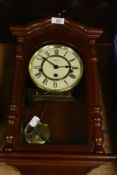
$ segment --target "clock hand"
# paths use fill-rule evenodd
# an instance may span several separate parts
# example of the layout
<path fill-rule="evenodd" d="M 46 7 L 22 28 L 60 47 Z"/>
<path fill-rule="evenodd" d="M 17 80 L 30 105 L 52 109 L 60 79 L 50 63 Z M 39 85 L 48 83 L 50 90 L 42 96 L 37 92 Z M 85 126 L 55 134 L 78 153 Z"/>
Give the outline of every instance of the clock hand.
<path fill-rule="evenodd" d="M 62 67 L 67 68 L 78 69 L 78 67 L 65 65 L 66 66 L 58 66 L 57 64 L 57 68 L 64 68 Z"/>
<path fill-rule="evenodd" d="M 53 65 L 54 69 L 63 68 L 63 67 L 67 68 L 78 69 L 78 67 L 68 66 L 70 65 L 61 66 L 57 65 L 50 61 L 46 58 L 41 55 L 40 55 L 44 60 L 48 62 L 52 65 Z"/>
<path fill-rule="evenodd" d="M 58 65 L 56 65 L 50 61 L 46 58 L 41 55 L 40 55 L 43 59 L 51 64 L 51 65 L 56 66 Z"/>
<path fill-rule="evenodd" d="M 71 66 L 66 66 L 66 68 L 78 69 L 80 68 L 78 67 L 73 66 L 69 65 Z"/>

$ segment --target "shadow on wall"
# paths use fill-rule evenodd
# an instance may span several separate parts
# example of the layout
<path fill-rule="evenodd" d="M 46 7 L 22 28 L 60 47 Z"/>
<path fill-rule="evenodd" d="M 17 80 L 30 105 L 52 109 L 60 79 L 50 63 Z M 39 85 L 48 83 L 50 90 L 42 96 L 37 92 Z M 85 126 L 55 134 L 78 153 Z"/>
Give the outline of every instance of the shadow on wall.
<path fill-rule="evenodd" d="M 0 105 L 1 103 L 0 108 L 0 120 L 4 120 L 7 112 L 8 112 L 8 108 L 11 94 L 11 86 L 13 79 L 13 73 L 14 69 L 13 71 L 14 66 L 15 50 L 15 45 L 13 44 L 0 44 Z"/>
<path fill-rule="evenodd" d="M 98 50 L 99 58 L 100 75 L 101 83 L 102 92 L 102 96 L 104 103 L 104 107 L 107 123 L 109 129 L 110 137 L 111 139 L 113 152 L 117 153 L 117 139 L 116 135 L 117 131 L 117 125 L 116 127 L 117 121 L 117 106 L 116 108 L 117 102 L 117 93 L 116 88 L 117 90 L 117 84 L 113 82 L 111 75 L 110 68 L 110 59 L 112 48 L 112 44 L 106 43 L 101 45 L 100 45 Z"/>
<path fill-rule="evenodd" d="M 14 0 L 0 0 L 0 41 L 3 42 L 9 42 L 13 40 L 14 40 L 14 38 L 11 34 L 9 27 L 10 26 L 14 24 L 22 24 L 30 22 L 46 16 L 53 16 L 62 15 L 73 19 L 90 26 L 102 27 L 105 31 L 102 39 L 105 41 L 112 41 L 112 36 L 117 30 L 117 25 L 116 21 L 117 17 L 117 13 L 116 9 L 117 5 L 117 1 L 99 0 L 95 1 L 91 0 L 92 1 L 84 0 L 55 0 L 29 0 L 22 0 L 18 1 Z M 110 26 L 112 27 L 107 27 Z"/>

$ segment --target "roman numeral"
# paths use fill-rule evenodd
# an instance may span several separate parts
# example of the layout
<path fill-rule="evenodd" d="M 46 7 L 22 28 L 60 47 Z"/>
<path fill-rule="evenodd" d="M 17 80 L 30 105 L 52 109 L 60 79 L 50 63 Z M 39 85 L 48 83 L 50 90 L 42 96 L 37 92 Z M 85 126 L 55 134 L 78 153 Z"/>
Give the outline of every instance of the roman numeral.
<path fill-rule="evenodd" d="M 36 69 L 40 69 L 40 66 L 35 66 L 32 68 Z"/>
<path fill-rule="evenodd" d="M 42 56 L 38 54 L 38 55 L 34 57 L 38 60 L 43 60 Z"/>
<path fill-rule="evenodd" d="M 75 75 L 70 73 L 69 76 L 70 78 L 75 79 L 77 77 Z"/>
<path fill-rule="evenodd" d="M 44 51 L 44 52 L 49 58 L 49 52 L 48 51 Z"/>
<path fill-rule="evenodd" d="M 57 82 L 55 81 L 53 81 L 53 87 L 56 88 L 57 86 Z"/>
<path fill-rule="evenodd" d="M 67 86 L 68 86 L 68 83 L 65 79 L 64 81 Z"/>
<path fill-rule="evenodd" d="M 64 54 L 64 58 L 68 52 L 67 50 L 66 53 Z"/>
<path fill-rule="evenodd" d="M 41 72 L 39 72 L 34 75 L 38 78 L 42 77 L 41 76 Z"/>
<path fill-rule="evenodd" d="M 57 55 L 59 54 L 59 50 L 55 49 L 54 51 L 56 56 Z"/>
<path fill-rule="evenodd" d="M 78 67 L 72 66 L 70 67 L 73 69 L 80 69 Z"/>
<path fill-rule="evenodd" d="M 68 61 L 72 62 L 77 59 L 75 58 L 72 59 Z"/>
<path fill-rule="evenodd" d="M 42 83 L 45 85 L 47 85 L 48 81 L 48 80 L 49 79 L 45 78 Z"/>

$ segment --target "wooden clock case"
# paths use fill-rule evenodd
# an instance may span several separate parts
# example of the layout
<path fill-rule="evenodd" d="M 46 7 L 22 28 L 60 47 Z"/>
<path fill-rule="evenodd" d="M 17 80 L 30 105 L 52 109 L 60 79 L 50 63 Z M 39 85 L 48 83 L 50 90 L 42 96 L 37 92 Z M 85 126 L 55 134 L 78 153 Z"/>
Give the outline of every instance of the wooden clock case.
<path fill-rule="evenodd" d="M 73 175 L 79 174 L 80 175 L 85 175 L 92 169 L 113 159 L 114 157 L 106 154 L 103 148 L 103 142 L 104 140 L 102 130 L 102 122 L 99 87 L 98 60 L 96 50 L 96 39 L 99 38 L 103 31 L 99 29 L 87 27 L 77 22 L 64 18 L 64 24 L 52 23 L 52 18 L 50 17 L 26 25 L 13 27 L 11 29 L 12 33 L 16 36 L 17 40 L 16 55 L 15 70 L 14 72 L 13 87 L 11 103 L 9 108 L 8 121 L 8 129 L 5 138 L 5 145 L 0 159 L 7 162 L 12 165 L 16 166 L 23 174 L 28 175 L 62 174 Z M 80 53 L 83 60 L 84 70 L 83 76 L 81 81 L 78 85 L 74 92 L 73 98 L 65 96 L 65 100 L 61 99 L 58 97 L 46 98 L 40 93 L 34 102 L 39 107 L 24 107 L 25 95 L 25 91 L 27 87 L 28 68 L 28 64 L 31 54 L 42 45 L 48 43 L 63 43 L 76 49 Z M 44 101 L 48 101 L 49 105 L 45 112 L 46 116 L 52 117 L 50 123 L 52 138 L 52 143 L 43 145 L 27 144 L 23 139 L 24 121 L 29 114 L 33 115 L 40 110 L 40 104 Z M 71 113 L 69 116 L 68 103 L 71 109 Z M 56 105 L 60 112 L 57 115 L 56 109 Z M 69 119 L 71 114 L 73 120 Z M 58 119 L 61 114 L 60 121 Z M 85 116 L 83 120 L 81 116 Z M 57 120 L 53 120 L 55 116 Z M 84 137 L 78 138 L 83 135 Z M 77 122 L 78 126 L 75 125 Z"/>

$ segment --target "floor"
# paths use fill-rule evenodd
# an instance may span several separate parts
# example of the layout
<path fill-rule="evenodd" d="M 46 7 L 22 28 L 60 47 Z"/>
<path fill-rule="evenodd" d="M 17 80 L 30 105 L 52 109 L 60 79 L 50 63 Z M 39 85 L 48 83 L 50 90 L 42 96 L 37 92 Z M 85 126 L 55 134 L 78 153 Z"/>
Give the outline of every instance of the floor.
<path fill-rule="evenodd" d="M 21 173 L 14 167 L 10 166 L 3 162 L 1 163 L 0 164 L 0 175 L 21 175 Z"/>

